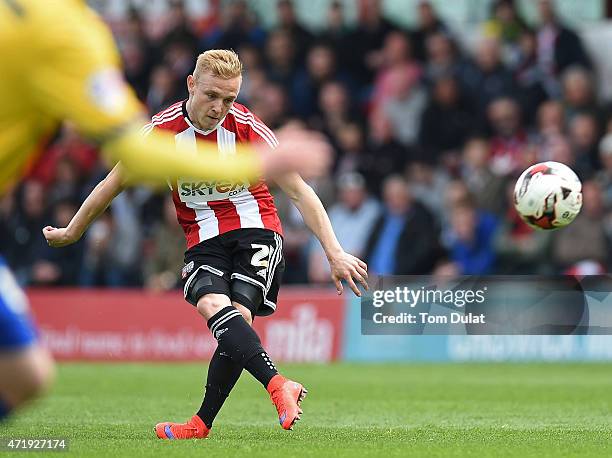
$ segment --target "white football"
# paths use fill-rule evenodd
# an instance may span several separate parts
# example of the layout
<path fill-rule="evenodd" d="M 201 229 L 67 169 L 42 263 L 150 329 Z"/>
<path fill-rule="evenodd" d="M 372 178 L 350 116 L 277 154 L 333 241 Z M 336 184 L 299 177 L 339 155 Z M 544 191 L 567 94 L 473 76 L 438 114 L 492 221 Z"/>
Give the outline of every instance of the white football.
<path fill-rule="evenodd" d="M 580 211 L 582 204 L 582 185 L 578 177 L 570 167 L 558 162 L 549 161 L 533 165 L 524 171 L 518 179 L 514 191 L 514 202 L 516 210 L 525 222 L 536 229 L 547 230 L 560 228 L 568 225 L 574 220 Z"/>

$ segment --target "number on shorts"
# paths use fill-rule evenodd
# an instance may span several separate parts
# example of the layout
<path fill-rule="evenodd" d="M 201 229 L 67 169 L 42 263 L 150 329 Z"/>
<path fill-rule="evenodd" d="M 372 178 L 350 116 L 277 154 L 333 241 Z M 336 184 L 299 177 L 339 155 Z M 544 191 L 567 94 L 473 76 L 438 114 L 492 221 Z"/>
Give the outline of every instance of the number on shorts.
<path fill-rule="evenodd" d="M 265 245 L 259 244 L 251 244 L 253 249 L 257 250 L 253 255 L 251 260 L 251 264 L 256 267 L 263 267 L 267 269 L 269 265 L 269 256 L 273 248 L 273 247 Z"/>

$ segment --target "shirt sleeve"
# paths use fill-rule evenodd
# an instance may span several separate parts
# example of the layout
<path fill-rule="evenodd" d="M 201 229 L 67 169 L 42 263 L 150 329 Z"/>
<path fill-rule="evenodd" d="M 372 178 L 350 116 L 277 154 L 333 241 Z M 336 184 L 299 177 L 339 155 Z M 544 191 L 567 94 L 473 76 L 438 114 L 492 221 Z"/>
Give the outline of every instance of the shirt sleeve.
<path fill-rule="evenodd" d="M 81 132 L 95 139 L 102 139 L 129 124 L 139 121 L 145 115 L 142 107 L 121 73 L 119 57 L 110 31 L 94 12 L 84 5 L 67 7 L 60 2 L 51 15 L 59 17 L 45 18 L 43 33 L 33 39 L 37 40 L 31 68 L 28 74 L 30 88 L 40 109 L 48 116 L 61 120 L 69 120 L 75 123 Z"/>
<path fill-rule="evenodd" d="M 263 141 L 272 148 L 277 147 L 279 143 L 273 131 L 257 116 L 250 112 L 245 113 L 241 112 L 235 114 L 236 119 L 240 118 L 241 122 L 244 122 L 247 130 L 248 142 L 259 142 Z"/>

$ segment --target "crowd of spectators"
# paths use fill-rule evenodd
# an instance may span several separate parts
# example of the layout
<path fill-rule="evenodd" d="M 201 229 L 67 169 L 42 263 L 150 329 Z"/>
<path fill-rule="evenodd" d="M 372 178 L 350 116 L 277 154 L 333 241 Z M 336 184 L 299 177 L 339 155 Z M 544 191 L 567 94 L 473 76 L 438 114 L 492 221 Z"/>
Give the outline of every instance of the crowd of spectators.
<path fill-rule="evenodd" d="M 273 129 L 293 120 L 325 133 L 336 151 L 331 175 L 311 182 L 326 206 L 339 239 L 346 250 L 366 260 L 375 274 L 508 274 L 595 273 L 608 271 L 612 260 L 612 118 L 607 106 L 597 98 L 595 68 L 578 35 L 557 18 L 552 0 L 539 0 L 539 23 L 527 26 L 512 0 L 494 0 L 489 20 L 473 28 L 479 39 L 468 50 L 426 0 L 417 5 L 418 26 L 409 31 L 383 16 L 379 0 L 360 0 L 356 26 L 347 28 L 342 2 L 331 2 L 325 28 L 315 34 L 300 23 L 290 0 L 277 1 L 278 25 L 271 29 L 263 28 L 246 1 L 230 1 L 215 20 L 195 26 L 181 2 L 174 1 L 154 37 L 136 8 L 114 28 L 128 80 L 152 114 L 187 96 L 185 78 L 192 70 L 197 54 L 208 48 L 233 48 L 239 53 L 245 67 L 239 99 Z M 185 243 L 167 192 L 141 188 L 127 189 L 76 245 L 61 250 L 48 248 L 40 232 L 45 225 L 65 226 L 88 193 L 107 172 L 95 148 L 66 124 L 22 185 L 0 201 L 0 249 L 24 285 L 143 286 L 162 291 L 177 286 Z M 530 164 L 553 159 L 571 166 L 584 182 L 584 208 L 574 223 L 560 232 L 535 232 L 522 222 L 512 207 L 512 189 L 517 175 Z M 327 283 L 330 277 L 324 253 L 286 197 L 274 191 L 285 232 L 286 283 Z"/>

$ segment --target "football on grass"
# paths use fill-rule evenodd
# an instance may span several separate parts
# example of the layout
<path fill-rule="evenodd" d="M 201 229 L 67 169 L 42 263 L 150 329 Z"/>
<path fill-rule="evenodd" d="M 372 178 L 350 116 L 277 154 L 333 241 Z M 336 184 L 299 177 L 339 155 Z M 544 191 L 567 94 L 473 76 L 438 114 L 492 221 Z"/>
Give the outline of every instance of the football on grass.
<path fill-rule="evenodd" d="M 531 166 L 523 172 L 517 181 L 514 191 L 514 202 L 516 210 L 525 222 L 536 229 L 545 230 L 557 229 L 568 225 L 574 220 L 580 211 L 582 204 L 582 186 L 580 180 L 573 170 L 563 163 L 549 161 L 536 164 Z"/>

